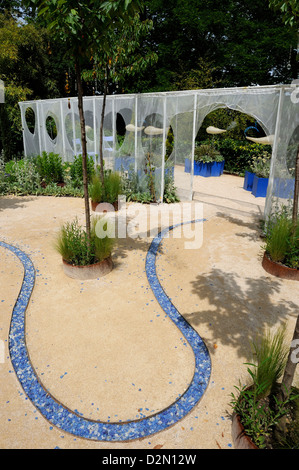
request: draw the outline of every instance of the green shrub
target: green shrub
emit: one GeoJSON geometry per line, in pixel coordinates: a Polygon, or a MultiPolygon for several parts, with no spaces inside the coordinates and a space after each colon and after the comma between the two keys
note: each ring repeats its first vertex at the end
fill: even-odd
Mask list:
{"type": "Polygon", "coordinates": [[[257,176],[261,178],[269,178],[270,173],[271,155],[268,151],[263,151],[262,153],[257,156],[252,157],[252,162],[250,168],[251,172],[255,174],[257,176]]]}
{"type": "Polygon", "coordinates": [[[9,192],[22,195],[23,194],[36,194],[36,192],[40,186],[40,177],[37,171],[35,164],[32,160],[27,158],[17,161],[12,164],[12,171],[11,180],[7,189],[9,192]]]}
{"type": "Polygon", "coordinates": [[[60,183],[64,182],[64,173],[62,159],[59,154],[52,153],[48,153],[44,151],[42,155],[38,155],[35,160],[36,167],[41,179],[41,181],[47,184],[52,183],[60,183]]]}
{"type": "MultiPolygon", "coordinates": [[[[80,153],[80,155],[74,157],[74,162],[71,164],[69,173],[72,181],[72,184],[76,187],[81,187],[83,184],[83,171],[82,160],[82,156],[80,153]]],[[[95,172],[95,167],[94,162],[92,156],[87,156],[87,176],[88,182],[91,182],[92,176],[95,172]]]]}
{"type": "Polygon", "coordinates": [[[245,170],[249,170],[253,160],[253,157],[257,157],[265,151],[271,154],[272,151],[271,146],[254,143],[252,143],[246,140],[235,140],[231,138],[223,138],[221,139],[213,138],[213,143],[217,149],[218,149],[225,160],[225,170],[229,172],[244,175],[245,170]]]}
{"type": "Polygon", "coordinates": [[[173,177],[167,174],[165,176],[164,193],[163,198],[163,202],[168,203],[172,203],[179,202],[179,199],[176,193],[176,187],[174,186],[174,182],[173,177]]]}

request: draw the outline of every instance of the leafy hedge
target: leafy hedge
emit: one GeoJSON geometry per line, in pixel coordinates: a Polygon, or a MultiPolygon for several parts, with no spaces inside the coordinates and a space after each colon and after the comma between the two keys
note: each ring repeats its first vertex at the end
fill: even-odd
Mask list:
{"type": "Polygon", "coordinates": [[[229,138],[219,139],[215,138],[213,141],[216,148],[221,154],[225,160],[225,171],[238,174],[242,176],[244,175],[245,171],[249,169],[253,162],[253,158],[262,155],[266,151],[271,154],[272,150],[270,145],[265,145],[253,143],[243,140],[237,141],[233,139],[229,138]]]}

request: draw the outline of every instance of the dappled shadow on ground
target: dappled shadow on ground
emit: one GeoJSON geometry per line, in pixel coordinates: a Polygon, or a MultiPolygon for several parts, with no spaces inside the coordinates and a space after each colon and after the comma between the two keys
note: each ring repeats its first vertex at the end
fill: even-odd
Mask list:
{"type": "Polygon", "coordinates": [[[257,215],[250,214],[250,219],[248,218],[244,219],[234,216],[222,213],[223,212],[219,212],[215,215],[218,217],[224,219],[228,222],[240,227],[240,232],[235,233],[235,236],[240,237],[247,238],[253,241],[258,241],[262,238],[263,234],[262,227],[262,218],[257,215]],[[241,230],[244,228],[251,230],[251,232],[241,230]]]}
{"type": "Polygon", "coordinates": [[[26,196],[18,197],[9,196],[11,197],[0,196],[0,211],[7,209],[16,209],[21,207],[28,202],[32,201],[35,197],[26,196]]]}
{"type": "Polygon", "coordinates": [[[240,357],[246,357],[250,351],[250,343],[256,339],[257,334],[262,332],[266,328],[270,328],[285,321],[288,315],[296,315],[299,307],[290,300],[281,299],[278,303],[272,300],[272,296],[279,293],[281,285],[279,281],[271,279],[266,276],[255,278],[248,277],[242,279],[234,273],[225,272],[214,267],[210,272],[199,275],[191,282],[192,288],[192,293],[197,295],[200,301],[209,305],[206,309],[184,314],[187,321],[193,326],[206,325],[211,332],[212,340],[205,340],[211,353],[214,351],[213,345],[218,343],[234,348],[240,357]]]}

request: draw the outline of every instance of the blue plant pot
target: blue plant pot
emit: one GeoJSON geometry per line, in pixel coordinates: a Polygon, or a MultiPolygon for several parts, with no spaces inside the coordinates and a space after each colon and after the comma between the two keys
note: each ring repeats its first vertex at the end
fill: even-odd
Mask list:
{"type": "Polygon", "coordinates": [[[211,176],[213,176],[218,177],[222,175],[224,170],[224,161],[220,161],[222,162],[215,162],[211,163],[211,176]]]}
{"type": "Polygon", "coordinates": [[[266,197],[267,193],[268,181],[270,180],[267,178],[261,178],[254,175],[252,190],[252,194],[256,197],[266,197]]]}
{"type": "Polygon", "coordinates": [[[195,175],[199,175],[203,177],[211,177],[212,163],[195,162],[194,165],[194,173],[195,175]]]}
{"type": "Polygon", "coordinates": [[[294,193],[295,179],[279,178],[275,178],[274,181],[273,192],[276,197],[284,198],[287,199],[291,199],[294,197],[294,193]]]}
{"type": "MultiPolygon", "coordinates": [[[[199,162],[194,161],[194,175],[206,177],[215,176],[221,176],[222,173],[223,175],[224,165],[225,161],[219,162],[211,162],[207,163],[199,162]]],[[[190,173],[191,171],[191,160],[186,158],[185,161],[185,172],[190,173]]]]}
{"type": "Polygon", "coordinates": [[[247,171],[245,171],[245,175],[243,188],[248,191],[252,191],[253,181],[254,177],[254,173],[247,171]]]}
{"type": "Polygon", "coordinates": [[[118,171],[129,171],[132,167],[134,170],[135,162],[135,158],[133,157],[117,157],[115,160],[115,170],[118,171]]]}

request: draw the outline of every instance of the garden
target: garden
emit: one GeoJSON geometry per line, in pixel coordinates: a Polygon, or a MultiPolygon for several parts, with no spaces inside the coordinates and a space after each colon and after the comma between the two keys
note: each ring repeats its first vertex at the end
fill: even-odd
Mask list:
{"type": "Polygon", "coordinates": [[[0,254],[1,258],[0,281],[0,359],[3,394],[1,401],[1,447],[109,449],[188,449],[299,449],[298,316],[299,229],[298,222],[299,168],[297,82],[285,85],[298,69],[293,47],[299,8],[289,1],[290,10],[271,1],[271,10],[258,2],[258,8],[240,6],[212,12],[208,1],[190,8],[185,1],[166,8],[161,2],[122,1],[90,2],[18,0],[0,7],[0,64],[5,72],[0,74],[6,85],[6,101],[0,103],[0,254]],[[258,31],[250,49],[235,47],[241,31],[258,31]],[[124,237],[111,229],[115,221],[127,230],[124,237]],[[186,190],[187,200],[180,200],[178,190],[186,190]],[[247,83],[267,82],[266,86],[243,86],[247,83]],[[227,25],[236,17],[236,31],[227,25]],[[184,31],[190,25],[191,44],[184,31]],[[225,51],[220,43],[227,36],[225,51]]]}

